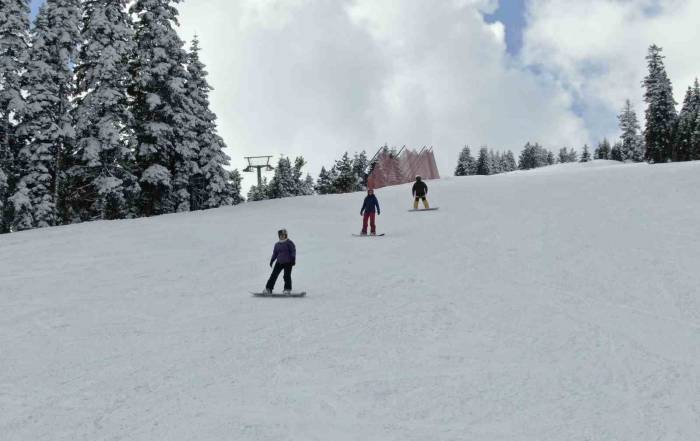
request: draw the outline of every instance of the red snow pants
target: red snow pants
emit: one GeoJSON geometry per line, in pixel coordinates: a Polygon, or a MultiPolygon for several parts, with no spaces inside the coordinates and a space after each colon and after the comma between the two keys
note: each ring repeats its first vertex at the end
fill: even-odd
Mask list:
{"type": "Polygon", "coordinates": [[[371,233],[374,234],[376,233],[376,228],[375,219],[376,213],[372,212],[371,213],[365,212],[364,215],[363,219],[363,223],[362,234],[367,234],[367,232],[368,222],[369,222],[371,229],[371,233]]]}

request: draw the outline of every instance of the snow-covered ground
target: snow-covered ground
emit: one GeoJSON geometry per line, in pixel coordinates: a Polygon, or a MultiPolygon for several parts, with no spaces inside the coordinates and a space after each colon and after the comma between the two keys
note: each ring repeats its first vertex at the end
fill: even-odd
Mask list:
{"type": "Polygon", "coordinates": [[[377,219],[384,238],[356,239],[362,194],[300,198],[256,203],[210,211],[129,221],[101,222],[0,236],[0,437],[3,441],[192,440],[310,441],[559,440],[698,440],[700,434],[700,163],[651,166],[593,162],[490,177],[448,178],[431,184],[430,200],[438,212],[407,213],[411,203],[408,185],[377,191],[383,214],[377,219]],[[299,250],[294,286],[310,293],[303,299],[253,298],[248,291],[261,289],[268,275],[268,261],[279,227],[287,227],[299,250]]]}

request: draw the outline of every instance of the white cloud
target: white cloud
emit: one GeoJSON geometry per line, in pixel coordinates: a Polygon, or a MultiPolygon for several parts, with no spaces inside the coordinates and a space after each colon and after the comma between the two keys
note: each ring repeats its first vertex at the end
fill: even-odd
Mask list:
{"type": "Polygon", "coordinates": [[[313,174],[346,150],[374,150],[383,143],[414,146],[434,145],[442,174],[451,174],[459,148],[467,142],[476,148],[481,144],[518,151],[524,142],[534,139],[552,146],[577,145],[590,141],[582,120],[571,111],[571,95],[554,81],[538,76],[507,55],[502,24],[485,24],[481,13],[494,11],[495,0],[446,0],[438,2],[419,0],[211,0],[186,2],[182,7],[183,36],[190,38],[196,31],[202,40],[203,56],[211,75],[213,106],[236,166],[240,167],[243,154],[302,154],[310,161],[313,174]]]}
{"type": "Polygon", "coordinates": [[[587,126],[596,136],[617,135],[615,116],[627,98],[633,102],[642,116],[643,111],[641,82],[646,74],[646,55],[648,46],[654,43],[663,47],[666,57],[666,67],[673,82],[677,100],[681,102],[686,89],[700,72],[700,60],[695,53],[695,42],[700,41],[700,0],[589,0],[580,1],[560,0],[530,0],[528,10],[528,24],[524,38],[523,60],[559,81],[583,103],[587,126]]]}

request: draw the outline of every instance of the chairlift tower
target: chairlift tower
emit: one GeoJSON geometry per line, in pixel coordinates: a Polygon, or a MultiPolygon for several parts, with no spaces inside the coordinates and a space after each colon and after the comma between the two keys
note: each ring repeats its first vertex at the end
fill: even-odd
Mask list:
{"type": "Polygon", "coordinates": [[[252,157],[244,157],[248,162],[248,166],[242,171],[247,172],[252,172],[255,170],[257,171],[257,175],[258,187],[262,186],[262,171],[274,171],[274,167],[272,167],[269,163],[272,156],[256,156],[252,157]]]}

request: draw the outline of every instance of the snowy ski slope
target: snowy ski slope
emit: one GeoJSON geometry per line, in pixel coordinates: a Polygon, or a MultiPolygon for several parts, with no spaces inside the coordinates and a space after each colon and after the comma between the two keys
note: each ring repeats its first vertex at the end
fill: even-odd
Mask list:
{"type": "Polygon", "coordinates": [[[379,230],[388,236],[369,240],[350,237],[360,229],[361,194],[301,198],[262,202],[210,211],[128,221],[100,222],[0,236],[0,437],[2,441],[192,440],[309,441],[560,440],[691,441],[700,439],[700,164],[628,165],[596,161],[489,177],[450,178],[431,183],[430,200],[440,211],[408,214],[411,203],[409,185],[379,190],[379,230]],[[310,293],[303,299],[256,299],[247,292],[262,288],[269,271],[267,264],[279,227],[287,227],[299,250],[294,286],[310,293]]]}

